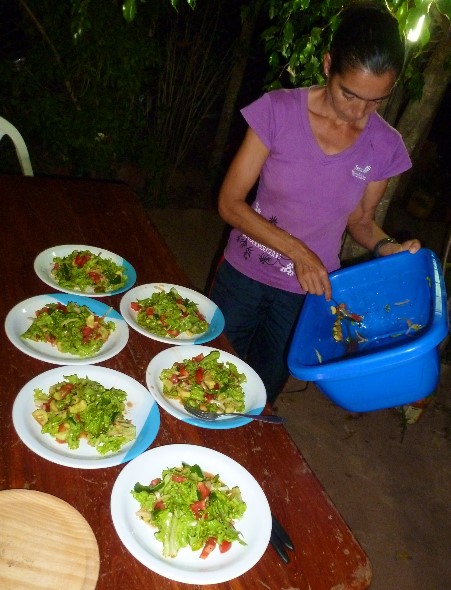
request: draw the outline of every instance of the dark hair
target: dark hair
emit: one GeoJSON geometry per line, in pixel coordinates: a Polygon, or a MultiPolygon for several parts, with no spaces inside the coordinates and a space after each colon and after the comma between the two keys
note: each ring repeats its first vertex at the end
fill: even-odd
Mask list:
{"type": "Polygon", "coordinates": [[[403,67],[404,61],[404,42],[401,38],[398,23],[395,17],[382,5],[373,3],[357,3],[344,10],[341,22],[336,31],[331,43],[330,50],[331,61],[330,74],[341,74],[348,69],[358,68],[367,70],[378,76],[392,70],[398,78],[403,67]]]}

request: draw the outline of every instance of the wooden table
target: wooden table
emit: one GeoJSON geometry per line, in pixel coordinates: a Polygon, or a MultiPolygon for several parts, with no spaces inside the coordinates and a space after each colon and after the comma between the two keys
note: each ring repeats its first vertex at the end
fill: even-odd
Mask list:
{"type": "MultiPolygon", "coordinates": [[[[200,588],[222,590],[338,590],[367,588],[371,580],[371,568],[367,557],[298,450],[283,426],[254,422],[237,429],[217,430],[199,428],[183,423],[162,410],[160,431],[151,447],[175,443],[188,443],[210,447],[235,459],[255,477],[265,492],[272,510],[292,536],[296,548],[288,565],[282,563],[270,544],[259,562],[248,573],[226,583],[204,586],[181,584],[162,577],[143,566],[125,549],[115,531],[110,514],[110,493],[121,467],[88,470],[63,467],[41,458],[28,449],[17,436],[11,420],[12,405],[19,390],[32,378],[54,366],[25,355],[11,344],[2,329],[0,350],[0,489],[27,488],[52,494],[74,506],[88,521],[96,536],[100,552],[100,572],[97,590],[120,590],[200,588]]],[[[19,302],[33,296],[55,292],[37,277],[33,270],[34,257],[44,249],[61,244],[85,244],[105,248],[122,256],[136,268],[139,284],[161,281],[188,286],[189,282],[134,194],[123,184],[57,178],[27,178],[19,176],[0,176],[0,274],[2,281],[1,311],[3,320],[10,309],[19,302]]],[[[145,370],[151,358],[167,346],[142,335],[131,329],[129,343],[123,351],[102,365],[124,372],[145,385],[145,370]]],[[[230,346],[223,335],[209,345],[231,352],[230,346]]],[[[101,300],[118,309],[121,295],[101,300]]]]}

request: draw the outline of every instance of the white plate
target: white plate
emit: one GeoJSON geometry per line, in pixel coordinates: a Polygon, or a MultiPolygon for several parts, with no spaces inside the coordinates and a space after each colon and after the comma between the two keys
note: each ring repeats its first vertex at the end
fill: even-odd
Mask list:
{"type": "Polygon", "coordinates": [[[162,370],[169,368],[176,362],[181,362],[185,359],[189,359],[201,353],[208,354],[214,350],[220,350],[219,362],[233,362],[240,373],[244,373],[247,379],[242,385],[245,397],[245,413],[261,414],[266,404],[266,393],[264,385],[261,379],[253,369],[238,357],[216,348],[194,345],[185,346],[172,347],[161,352],[152,359],[146,370],[146,384],[159,405],[176,418],[193,425],[211,429],[226,429],[238,427],[249,423],[251,419],[243,417],[219,417],[214,421],[207,421],[196,418],[187,412],[179,401],[168,399],[163,393],[163,386],[160,376],[162,370]]]}
{"type": "Polygon", "coordinates": [[[65,366],[58,367],[36,376],[23,387],[17,396],[13,406],[13,423],[18,435],[26,446],[40,456],[56,464],[77,468],[92,469],[109,467],[125,463],[136,457],[148,448],[155,438],[159,429],[160,419],[159,409],[145,387],[132,378],[116,370],[92,365],[86,365],[82,367],[65,366]],[[50,434],[41,434],[41,427],[31,414],[36,408],[34,401],[34,389],[39,388],[46,392],[53,385],[64,380],[65,376],[75,375],[81,378],[88,378],[98,382],[108,389],[114,387],[123,390],[127,393],[127,400],[131,405],[125,415],[136,427],[137,436],[135,440],[128,443],[118,452],[101,455],[82,438],[78,449],[71,450],[66,445],[58,443],[50,434]]]}
{"type": "Polygon", "coordinates": [[[123,296],[120,303],[120,310],[122,315],[129,325],[137,331],[146,336],[158,341],[168,343],[173,345],[196,344],[201,344],[212,340],[221,334],[224,328],[225,321],[222,313],[215,303],[200,293],[185,287],[171,284],[161,283],[152,283],[135,287],[123,296]],[[204,316],[209,325],[208,330],[203,333],[189,337],[185,334],[181,334],[174,338],[161,336],[154,334],[140,326],[136,321],[137,313],[131,309],[130,304],[138,300],[149,298],[156,292],[164,291],[168,292],[173,286],[183,298],[186,298],[198,305],[199,312],[204,316]]]}
{"type": "Polygon", "coordinates": [[[84,297],[61,293],[35,296],[20,303],[10,310],[5,321],[5,331],[11,342],[20,350],[30,356],[43,361],[58,365],[84,365],[102,362],[118,354],[127,344],[129,336],[129,330],[128,326],[119,313],[102,302],[84,297]],[[48,304],[58,302],[65,304],[72,302],[87,306],[94,314],[101,316],[108,312],[107,319],[112,321],[117,325],[115,330],[97,353],[90,357],[78,357],[68,353],[62,353],[54,346],[45,342],[36,342],[20,337],[29,327],[35,317],[35,312],[48,304]]]}
{"type": "Polygon", "coordinates": [[[113,487],[111,501],[111,508],[113,523],[120,539],[131,554],[149,569],[165,577],[175,581],[198,585],[207,584],[215,584],[231,580],[245,573],[258,562],[268,546],[271,529],[271,518],[270,509],[265,494],[253,476],[237,462],[223,454],[205,447],[183,444],[176,444],[151,449],[127,465],[120,473],[113,487]],[[199,557],[201,551],[193,552],[189,547],[180,550],[176,558],[164,558],[162,554],[162,544],[154,538],[154,530],[135,515],[140,506],[130,493],[136,482],[147,483],[160,475],[164,469],[179,466],[182,462],[199,465],[203,470],[219,475],[221,480],[230,487],[235,486],[239,487],[247,508],[242,519],[236,521],[235,526],[242,534],[247,545],[243,546],[235,542],[229,551],[221,555],[217,549],[204,560],[199,557]]]}
{"type": "Polygon", "coordinates": [[[87,297],[103,297],[115,295],[126,291],[132,287],[136,281],[136,273],[131,264],[119,256],[107,250],[96,247],[81,245],[60,245],[48,249],[42,252],[35,258],[34,265],[34,269],[39,278],[48,285],[60,291],[87,297]],[[63,287],[56,281],[51,272],[53,265],[53,259],[56,257],[64,257],[72,253],[75,250],[88,250],[94,254],[102,256],[103,258],[110,259],[117,264],[124,267],[127,275],[127,282],[123,287],[106,292],[97,293],[93,291],[82,292],[79,290],[73,290],[63,287]]]}

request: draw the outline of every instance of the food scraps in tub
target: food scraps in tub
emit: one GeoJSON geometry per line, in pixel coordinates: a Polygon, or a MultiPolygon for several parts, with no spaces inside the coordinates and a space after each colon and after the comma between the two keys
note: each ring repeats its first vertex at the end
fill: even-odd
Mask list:
{"type": "Polygon", "coordinates": [[[345,303],[340,303],[337,305],[332,305],[331,308],[332,313],[341,319],[345,319],[350,320],[357,323],[362,323],[364,318],[364,317],[358,314],[352,312],[347,309],[345,303]]]}
{"type": "Polygon", "coordinates": [[[342,330],[341,321],[339,317],[337,317],[337,318],[334,322],[332,330],[332,334],[335,341],[340,342],[344,341],[343,340],[343,334],[342,330]]]}
{"type": "Polygon", "coordinates": [[[421,324],[415,323],[408,319],[406,319],[406,321],[408,328],[406,332],[406,334],[407,334],[412,331],[418,331],[422,329],[423,327],[421,324]]]}
{"type": "Polygon", "coordinates": [[[406,299],[406,300],[398,302],[395,302],[394,305],[397,306],[402,306],[408,304],[410,301],[410,299],[406,299]]]}
{"type": "MultiPolygon", "coordinates": [[[[336,305],[332,305],[331,308],[332,313],[337,316],[334,322],[332,332],[333,337],[336,342],[343,342],[345,341],[352,344],[355,340],[349,337],[345,339],[341,323],[342,320],[349,321],[354,324],[361,324],[364,319],[362,315],[356,314],[351,312],[346,309],[346,304],[342,303],[336,305]]],[[[356,341],[356,344],[364,341],[363,337],[359,336],[356,341]]],[[[354,351],[355,347],[353,344],[350,348],[354,351]]]]}
{"type": "Polygon", "coordinates": [[[356,341],[359,345],[359,343],[367,342],[368,340],[368,339],[364,337],[355,330],[356,340],[356,341]]]}

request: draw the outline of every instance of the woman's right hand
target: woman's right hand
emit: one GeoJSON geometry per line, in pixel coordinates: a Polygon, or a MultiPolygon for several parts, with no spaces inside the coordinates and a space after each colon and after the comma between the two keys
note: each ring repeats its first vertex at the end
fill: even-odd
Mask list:
{"type": "Polygon", "coordinates": [[[332,296],[332,290],[327,269],[323,264],[319,257],[312,251],[303,245],[302,252],[297,256],[292,257],[297,278],[303,290],[307,293],[318,295],[324,295],[328,302],[332,296]]]}

